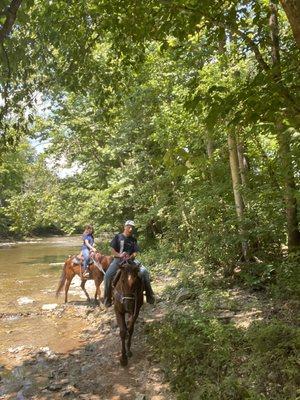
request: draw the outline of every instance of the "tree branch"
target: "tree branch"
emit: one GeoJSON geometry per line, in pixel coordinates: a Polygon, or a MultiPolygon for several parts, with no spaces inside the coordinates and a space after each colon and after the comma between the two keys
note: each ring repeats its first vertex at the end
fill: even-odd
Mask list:
{"type": "Polygon", "coordinates": [[[7,17],[3,25],[0,30],[0,45],[4,40],[11,31],[17,15],[17,12],[22,2],[22,0],[12,0],[10,5],[6,12],[7,17]]]}
{"type": "Polygon", "coordinates": [[[266,72],[270,70],[270,69],[269,65],[265,62],[262,56],[258,47],[253,40],[250,39],[249,36],[240,30],[238,28],[228,24],[223,24],[224,26],[243,39],[246,44],[250,47],[253,52],[258,63],[262,69],[266,72]]]}
{"type": "Polygon", "coordinates": [[[169,0],[158,0],[161,4],[170,6],[179,11],[187,12],[192,13],[198,12],[210,22],[215,24],[220,27],[225,28],[236,34],[238,36],[251,48],[260,67],[266,72],[270,70],[269,66],[264,60],[260,51],[258,47],[252,39],[245,33],[232,24],[227,23],[222,21],[220,21],[208,14],[203,12],[203,10],[200,11],[196,9],[190,8],[184,5],[175,4],[169,0]]]}

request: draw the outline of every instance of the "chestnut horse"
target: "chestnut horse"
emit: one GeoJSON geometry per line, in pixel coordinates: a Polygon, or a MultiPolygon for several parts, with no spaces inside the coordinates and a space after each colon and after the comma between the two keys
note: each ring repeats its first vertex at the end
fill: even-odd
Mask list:
{"type": "Polygon", "coordinates": [[[137,318],[141,307],[143,303],[143,285],[139,275],[139,267],[134,263],[128,261],[121,265],[120,266],[113,283],[114,295],[114,306],[117,322],[120,330],[120,334],[122,345],[122,354],[120,360],[121,366],[126,366],[128,362],[128,357],[132,357],[131,346],[131,341],[135,322],[137,318]],[[126,313],[130,315],[126,324],[125,317],[126,313]],[[126,335],[128,333],[127,347],[125,341],[126,335]]]}
{"type": "Polygon", "coordinates": [[[83,278],[82,273],[82,265],[75,261],[77,257],[73,256],[69,256],[67,260],[65,261],[58,288],[56,292],[56,297],[65,287],[65,303],[67,303],[68,297],[68,292],[71,282],[75,275],[80,276],[81,280],[81,287],[84,292],[86,296],[88,301],[90,301],[89,295],[85,288],[85,286],[87,279],[94,279],[96,289],[95,296],[95,302],[99,296],[99,302],[101,293],[100,286],[103,280],[105,271],[107,270],[113,258],[114,257],[109,256],[105,256],[98,252],[91,254],[91,260],[92,262],[89,266],[90,278],[83,278]]]}

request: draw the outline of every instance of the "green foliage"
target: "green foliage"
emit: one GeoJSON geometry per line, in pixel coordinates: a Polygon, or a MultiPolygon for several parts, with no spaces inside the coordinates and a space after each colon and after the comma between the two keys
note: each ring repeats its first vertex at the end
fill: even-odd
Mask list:
{"type": "Polygon", "coordinates": [[[300,283],[299,260],[299,253],[294,253],[284,260],[276,265],[276,271],[275,280],[273,280],[273,284],[271,287],[271,293],[278,298],[285,300],[299,299],[300,293],[300,283]]]}
{"type": "Polygon", "coordinates": [[[296,399],[297,394],[297,368],[296,355],[299,350],[299,332],[294,328],[275,321],[254,323],[246,333],[229,324],[224,324],[214,319],[209,319],[199,314],[172,313],[165,318],[164,323],[152,324],[148,330],[149,340],[155,356],[161,360],[168,378],[179,399],[245,399],[296,399]]]}
{"type": "MultiPolygon", "coordinates": [[[[264,260],[267,266],[270,259],[281,255],[281,244],[286,241],[284,191],[286,179],[282,172],[276,125],[279,119],[284,123],[291,138],[288,156],[295,171],[299,156],[297,107],[299,96],[296,89],[299,83],[298,58],[285,15],[279,14],[281,36],[281,80],[275,80],[270,62],[269,8],[266,2],[215,1],[195,2],[132,2],[82,0],[70,3],[66,14],[64,1],[46,2],[26,2],[20,13],[17,27],[7,39],[2,50],[1,77],[1,90],[4,95],[2,123],[4,143],[10,136],[14,146],[24,132],[50,142],[44,155],[58,163],[65,159],[68,166],[79,165],[82,172],[65,179],[48,175],[45,166],[30,166],[30,172],[22,175],[22,185],[14,192],[15,200],[9,202],[10,194],[5,198],[3,231],[10,225],[13,232],[27,234],[39,227],[53,226],[69,234],[81,228],[87,222],[93,222],[97,231],[118,230],[124,218],[135,218],[139,226],[139,234],[146,244],[162,244],[170,253],[197,254],[216,269],[232,271],[241,254],[241,243],[247,243],[252,254],[264,260]],[[235,136],[248,162],[244,180],[238,189],[245,204],[242,219],[237,216],[229,165],[227,139],[229,134],[235,136]],[[37,187],[30,186],[24,190],[23,185],[36,176],[35,168],[40,171],[37,187]],[[43,102],[49,110],[36,109],[43,102]]],[[[295,186],[299,185],[299,176],[295,175],[295,186]]]]}

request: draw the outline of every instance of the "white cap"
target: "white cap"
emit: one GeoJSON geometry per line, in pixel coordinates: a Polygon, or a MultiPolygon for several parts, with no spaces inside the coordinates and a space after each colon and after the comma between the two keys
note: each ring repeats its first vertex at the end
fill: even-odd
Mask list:
{"type": "Polygon", "coordinates": [[[134,227],[135,226],[134,221],[130,220],[127,220],[124,225],[124,226],[129,225],[134,227]]]}

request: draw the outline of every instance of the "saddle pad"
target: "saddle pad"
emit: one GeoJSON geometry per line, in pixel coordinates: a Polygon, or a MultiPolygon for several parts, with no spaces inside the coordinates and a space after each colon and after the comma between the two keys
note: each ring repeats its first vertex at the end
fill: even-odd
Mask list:
{"type": "Polygon", "coordinates": [[[75,256],[74,258],[73,256],[72,262],[77,265],[81,265],[83,260],[77,256],[75,256]]]}

